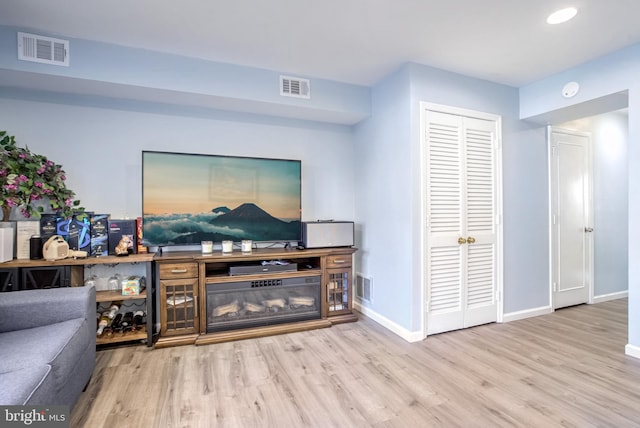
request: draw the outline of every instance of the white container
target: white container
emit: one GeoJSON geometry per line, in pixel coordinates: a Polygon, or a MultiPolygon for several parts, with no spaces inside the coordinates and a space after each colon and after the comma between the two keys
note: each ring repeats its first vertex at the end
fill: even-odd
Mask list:
{"type": "Polygon", "coordinates": [[[241,243],[241,251],[244,253],[251,253],[252,251],[252,244],[253,244],[252,240],[242,240],[241,243]]]}
{"type": "Polygon", "coordinates": [[[203,241],[201,242],[202,252],[204,254],[211,254],[213,251],[213,242],[211,241],[203,241]]]}
{"type": "Polygon", "coordinates": [[[232,253],[233,247],[233,243],[234,242],[226,240],[228,241],[222,241],[222,252],[223,254],[227,254],[232,253]]]}
{"type": "Polygon", "coordinates": [[[0,262],[4,262],[8,261],[13,260],[14,248],[14,229],[10,228],[0,228],[0,262]]]}

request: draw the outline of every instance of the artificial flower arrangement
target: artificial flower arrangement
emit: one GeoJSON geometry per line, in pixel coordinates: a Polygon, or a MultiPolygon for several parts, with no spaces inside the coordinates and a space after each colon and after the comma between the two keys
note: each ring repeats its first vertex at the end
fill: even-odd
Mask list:
{"type": "Polygon", "coordinates": [[[0,131],[0,181],[2,196],[1,204],[3,215],[3,221],[8,221],[12,208],[17,207],[25,218],[35,217],[39,219],[44,212],[43,201],[47,201],[53,211],[64,218],[70,218],[75,213],[84,211],[79,200],[74,200],[75,193],[66,187],[65,182],[66,176],[61,166],[49,160],[45,156],[32,153],[27,147],[23,148],[16,146],[15,137],[8,135],[6,131],[0,131]]]}

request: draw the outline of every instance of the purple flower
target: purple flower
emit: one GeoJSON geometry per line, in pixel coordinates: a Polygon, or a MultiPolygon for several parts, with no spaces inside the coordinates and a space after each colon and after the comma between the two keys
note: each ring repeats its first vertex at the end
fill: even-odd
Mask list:
{"type": "Polygon", "coordinates": [[[16,205],[15,201],[12,199],[7,199],[6,201],[7,205],[11,207],[15,207],[16,205]]]}
{"type": "Polygon", "coordinates": [[[43,188],[43,183],[38,181],[35,181],[34,184],[35,187],[39,188],[43,188]]]}
{"type": "Polygon", "coordinates": [[[26,182],[30,179],[24,175],[20,175],[17,179],[19,181],[26,182]]]}
{"type": "Polygon", "coordinates": [[[11,191],[12,190],[16,190],[19,188],[14,184],[8,184],[4,186],[5,190],[11,191]]]}
{"type": "Polygon", "coordinates": [[[20,210],[22,214],[25,218],[30,218],[31,216],[29,212],[28,212],[26,208],[22,207],[20,210]]]}
{"type": "Polygon", "coordinates": [[[28,156],[24,153],[20,153],[19,156],[19,158],[24,159],[28,158],[26,157],[28,156]]]}
{"type": "Polygon", "coordinates": [[[42,168],[37,169],[36,173],[37,172],[40,176],[41,175],[45,172],[46,168],[45,166],[40,167],[42,168]]]}

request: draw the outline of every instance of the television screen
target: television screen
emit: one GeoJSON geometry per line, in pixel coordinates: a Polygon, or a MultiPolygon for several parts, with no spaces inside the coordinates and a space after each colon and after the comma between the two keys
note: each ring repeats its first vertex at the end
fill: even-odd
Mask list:
{"type": "Polygon", "coordinates": [[[297,241],[301,240],[301,160],[272,159],[149,151],[142,151],[143,243],[147,246],[199,245],[202,241],[239,241],[248,239],[258,242],[282,242],[297,241]]]}

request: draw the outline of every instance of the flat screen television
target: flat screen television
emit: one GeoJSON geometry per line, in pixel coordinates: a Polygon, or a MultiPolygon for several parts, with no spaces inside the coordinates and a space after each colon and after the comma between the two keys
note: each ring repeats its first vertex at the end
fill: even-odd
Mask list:
{"type": "Polygon", "coordinates": [[[151,151],[142,151],[143,245],[161,247],[199,244],[203,241],[220,242],[224,240],[287,243],[301,240],[301,160],[292,160],[151,151]]]}

